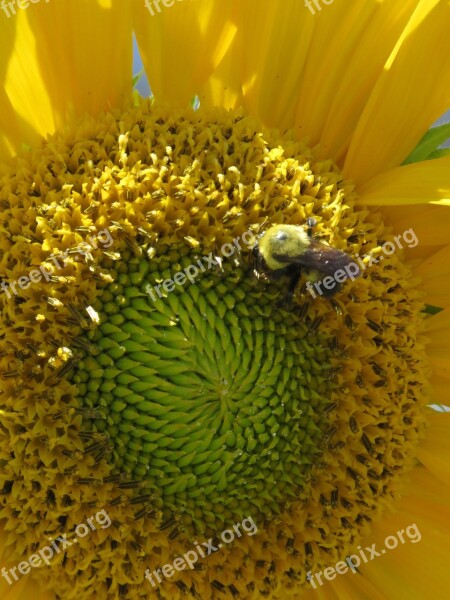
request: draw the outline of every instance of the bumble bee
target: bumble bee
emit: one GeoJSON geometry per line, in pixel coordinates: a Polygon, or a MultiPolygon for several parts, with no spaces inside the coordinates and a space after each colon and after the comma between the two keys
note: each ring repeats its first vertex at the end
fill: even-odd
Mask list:
{"type": "MultiPolygon", "coordinates": [[[[360,274],[360,269],[348,254],[313,238],[312,234],[316,221],[312,217],[306,220],[306,227],[286,224],[274,225],[258,235],[256,243],[252,250],[254,265],[254,272],[257,277],[262,273],[272,278],[283,276],[290,277],[287,293],[287,300],[292,300],[302,269],[308,271],[308,285],[311,286],[310,281],[316,282],[323,276],[332,276],[340,269],[342,274],[331,290],[323,288],[320,292],[324,297],[330,297],[340,290],[342,282],[349,278],[353,279],[360,274]],[[352,264],[351,273],[345,268],[352,264]]],[[[317,283],[316,287],[321,284],[317,283]]]]}

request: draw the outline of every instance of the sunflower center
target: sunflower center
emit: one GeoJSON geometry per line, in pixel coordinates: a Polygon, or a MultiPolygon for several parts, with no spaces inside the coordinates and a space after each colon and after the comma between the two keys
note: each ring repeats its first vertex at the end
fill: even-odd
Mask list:
{"type": "MultiPolygon", "coordinates": [[[[384,242],[394,240],[381,215],[358,206],[353,187],[330,160],[322,160],[289,133],[264,132],[253,118],[220,110],[174,113],[144,104],[128,111],[82,121],[74,131],[60,132],[4,175],[0,187],[2,214],[1,260],[8,293],[0,294],[5,324],[0,344],[5,402],[2,414],[1,465],[2,515],[21,525],[10,530],[8,539],[16,563],[34,552],[37,541],[73,529],[96,509],[107,507],[118,533],[68,547],[61,568],[35,570],[66,598],[117,597],[117,588],[97,579],[97,565],[108,563],[123,583],[119,594],[138,599],[143,559],[156,567],[187,551],[198,532],[216,533],[250,515],[259,524],[259,535],[221,551],[213,573],[195,571],[195,592],[207,598],[227,584],[232,595],[267,597],[279,586],[299,590],[309,569],[315,573],[343,558],[401,492],[403,475],[412,467],[424,420],[426,375],[423,345],[416,342],[421,329],[421,298],[400,250],[373,263],[364,257],[380,257],[384,242]],[[368,267],[356,281],[347,280],[334,297],[312,296],[307,289],[307,273],[300,276],[291,307],[281,307],[288,285],[286,278],[253,280],[248,244],[219,261],[220,249],[250,230],[255,236],[274,223],[304,226],[310,216],[318,222],[313,237],[363,261],[368,267]],[[176,274],[198,267],[196,277],[178,284],[176,274]],[[33,271],[32,284],[13,289],[13,284],[33,271]],[[77,565],[90,553],[96,556],[82,572],[77,565]],[[228,576],[221,578],[222,563],[231,564],[228,576]],[[77,572],[77,591],[68,574],[77,572]]],[[[180,594],[194,585],[184,572],[177,583],[180,594]]]]}

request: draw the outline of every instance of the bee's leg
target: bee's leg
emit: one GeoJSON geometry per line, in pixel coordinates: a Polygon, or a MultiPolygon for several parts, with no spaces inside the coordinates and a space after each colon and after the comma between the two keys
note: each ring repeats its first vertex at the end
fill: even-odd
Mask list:
{"type": "Polygon", "coordinates": [[[274,271],[270,271],[270,279],[274,281],[277,281],[281,279],[287,277],[285,276],[290,274],[289,273],[286,269],[281,269],[274,271]]]}
{"type": "Polygon", "coordinates": [[[310,236],[310,239],[313,235],[313,230],[316,225],[317,225],[317,220],[313,217],[311,217],[306,220],[307,232],[309,238],[310,236]]]}
{"type": "Polygon", "coordinates": [[[261,272],[261,262],[259,253],[255,247],[250,251],[249,261],[249,265],[251,269],[253,282],[259,280],[261,272]]]}
{"type": "Polygon", "coordinates": [[[294,269],[293,270],[287,291],[287,295],[290,299],[292,301],[301,273],[301,268],[298,267],[294,269]]]}
{"type": "Polygon", "coordinates": [[[279,301],[278,306],[281,307],[288,307],[292,305],[295,291],[298,282],[301,274],[301,268],[297,265],[291,265],[286,273],[290,278],[287,290],[285,295],[283,299],[279,301]]]}
{"type": "Polygon", "coordinates": [[[342,289],[342,284],[336,282],[336,285],[330,290],[328,290],[324,289],[322,293],[323,297],[327,298],[331,298],[342,289]]]}

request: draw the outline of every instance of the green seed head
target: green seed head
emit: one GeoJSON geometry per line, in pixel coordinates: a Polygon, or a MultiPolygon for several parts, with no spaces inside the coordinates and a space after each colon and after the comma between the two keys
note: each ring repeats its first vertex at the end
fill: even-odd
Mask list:
{"type": "Polygon", "coordinates": [[[116,264],[116,280],[102,292],[95,307],[101,317],[100,326],[89,336],[100,352],[87,356],[78,364],[74,379],[78,386],[80,401],[87,407],[103,406],[105,421],[92,421],[89,426],[110,436],[114,465],[135,479],[143,479],[153,488],[155,506],[167,516],[175,513],[186,526],[192,523],[196,531],[217,525],[217,518],[234,523],[247,514],[268,516],[279,513],[289,501],[299,498],[321,444],[321,435],[318,424],[330,390],[326,375],[329,369],[328,350],[317,332],[310,332],[298,313],[276,307],[285,283],[268,285],[263,296],[255,287],[247,270],[226,260],[221,270],[199,270],[193,284],[184,277],[184,285],[160,284],[191,265],[199,265],[197,255],[171,249],[169,256],[161,255],[151,261],[144,259],[124,260],[116,264]]]}

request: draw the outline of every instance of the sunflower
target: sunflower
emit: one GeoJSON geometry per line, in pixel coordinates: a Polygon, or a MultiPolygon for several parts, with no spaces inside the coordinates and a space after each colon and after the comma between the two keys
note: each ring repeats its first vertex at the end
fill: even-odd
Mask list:
{"type": "Polygon", "coordinates": [[[433,410],[432,404],[448,404],[450,310],[449,257],[450,158],[436,148],[424,134],[450,104],[450,4],[445,0],[383,0],[315,2],[316,12],[297,0],[80,1],[21,2],[2,3],[0,176],[1,344],[1,598],[16,599],[272,598],[389,599],[447,597],[446,564],[449,555],[448,440],[450,414],[433,410]],[[310,237],[359,259],[360,277],[348,277],[336,295],[310,294],[312,274],[301,273],[291,304],[282,303],[288,284],[284,278],[253,277],[252,248],[271,225],[305,226],[315,220],[310,237]],[[138,99],[131,89],[132,33],[136,36],[153,96],[138,99]],[[188,568],[165,567],[203,544],[218,548],[188,568]]]}

